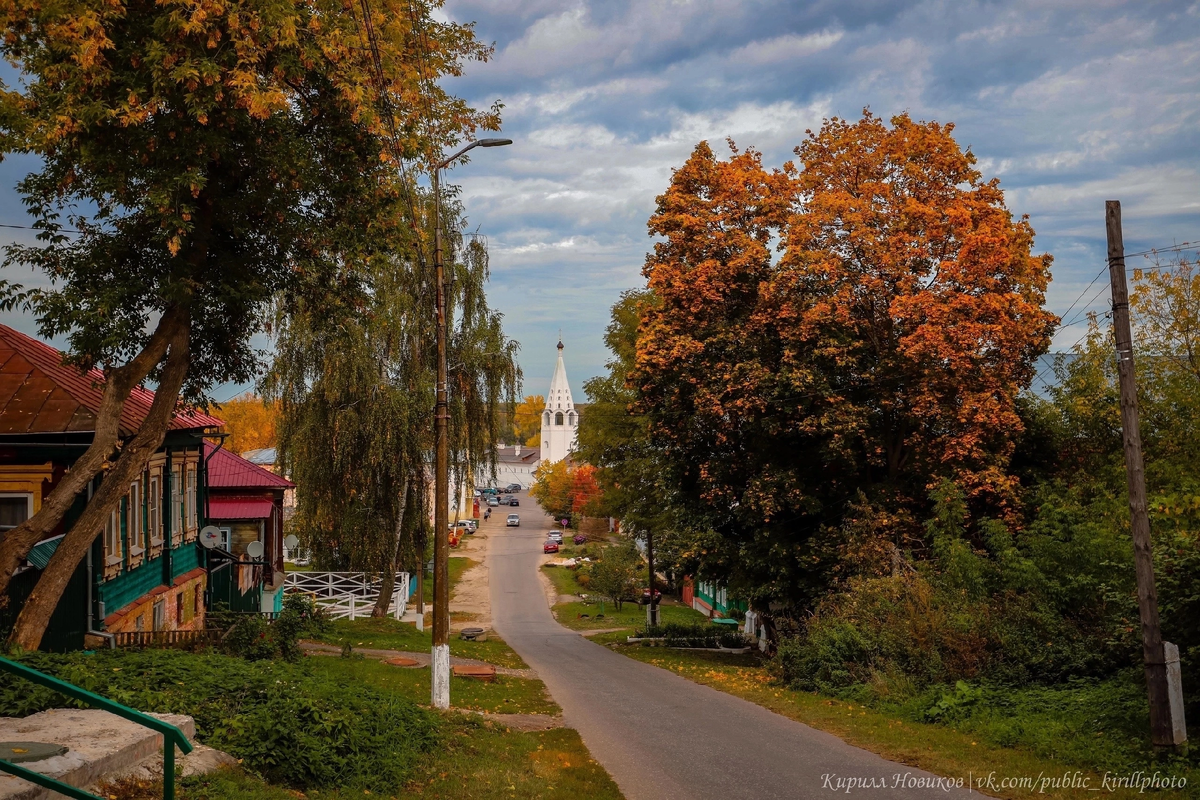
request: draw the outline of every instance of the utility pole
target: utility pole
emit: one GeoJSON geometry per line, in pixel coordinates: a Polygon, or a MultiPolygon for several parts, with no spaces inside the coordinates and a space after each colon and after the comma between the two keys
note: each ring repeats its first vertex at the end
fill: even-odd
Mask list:
{"type": "Polygon", "coordinates": [[[1107,250],[1112,294],[1113,323],[1120,390],[1120,403],[1138,599],[1143,648],[1144,670],[1148,693],[1152,742],[1156,746],[1172,746],[1186,740],[1180,697],[1178,715],[1173,714],[1166,659],[1160,628],[1152,556],[1138,409],[1137,391],[1126,279],[1120,201],[1106,201],[1107,250]]]}
{"type": "Polygon", "coordinates": [[[658,625],[657,607],[655,601],[655,576],[654,555],[653,532],[648,530],[647,535],[647,550],[649,574],[649,598],[648,625],[658,625]]]}
{"type": "Polygon", "coordinates": [[[443,261],[439,177],[441,170],[473,148],[511,145],[510,139],[491,138],[472,142],[433,167],[431,174],[432,199],[434,206],[434,251],[436,294],[436,329],[435,460],[433,610],[431,665],[431,702],[436,709],[448,709],[450,704],[449,622],[449,582],[448,573],[449,541],[449,473],[447,345],[449,317],[447,308],[448,292],[443,261]]]}
{"type": "Polygon", "coordinates": [[[448,709],[450,674],[449,656],[448,503],[448,463],[449,459],[447,361],[446,349],[447,301],[445,286],[440,215],[439,166],[431,175],[434,209],[434,249],[436,296],[436,351],[437,365],[435,415],[436,446],[435,463],[434,566],[433,581],[434,609],[431,662],[431,701],[435,708],[448,709]]]}

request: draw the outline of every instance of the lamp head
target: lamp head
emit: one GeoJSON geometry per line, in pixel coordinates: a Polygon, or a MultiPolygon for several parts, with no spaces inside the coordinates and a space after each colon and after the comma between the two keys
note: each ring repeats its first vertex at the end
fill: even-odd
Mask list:
{"type": "Polygon", "coordinates": [[[493,147],[511,145],[513,140],[505,138],[484,138],[477,141],[478,146],[485,147],[493,147]]]}

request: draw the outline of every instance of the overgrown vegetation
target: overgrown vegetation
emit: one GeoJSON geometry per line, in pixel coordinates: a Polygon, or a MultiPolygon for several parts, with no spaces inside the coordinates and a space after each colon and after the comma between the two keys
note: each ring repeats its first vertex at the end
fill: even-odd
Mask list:
{"type": "MultiPolygon", "coordinates": [[[[441,739],[438,718],[397,693],[360,683],[349,683],[340,675],[298,664],[267,660],[250,661],[225,655],[149,650],[128,652],[114,651],[60,655],[33,653],[18,656],[23,663],[140,710],[186,714],[195,718],[198,741],[236,756],[244,768],[273,783],[300,789],[337,788],[391,793],[410,779],[419,759],[431,751],[441,739]]],[[[48,690],[4,674],[0,679],[0,715],[19,716],[77,704],[48,690]]]]}

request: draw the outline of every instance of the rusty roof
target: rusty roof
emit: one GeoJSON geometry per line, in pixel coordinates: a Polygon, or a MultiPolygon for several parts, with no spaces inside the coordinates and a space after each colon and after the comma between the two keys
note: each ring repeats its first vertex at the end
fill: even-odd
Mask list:
{"type": "MultiPolygon", "coordinates": [[[[86,432],[95,430],[95,416],[101,404],[104,373],[97,368],[84,373],[74,366],[63,363],[62,352],[0,323],[0,434],[86,432]]],[[[153,391],[137,386],[124,405],[119,428],[122,437],[135,434],[148,413],[155,395],[153,391]]],[[[170,429],[189,430],[222,426],[223,421],[194,409],[180,406],[170,424],[170,429]]]]}

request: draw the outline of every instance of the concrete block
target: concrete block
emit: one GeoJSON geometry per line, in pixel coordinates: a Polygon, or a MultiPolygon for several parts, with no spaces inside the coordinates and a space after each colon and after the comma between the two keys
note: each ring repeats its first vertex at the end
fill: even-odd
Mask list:
{"type": "MultiPolygon", "coordinates": [[[[163,743],[161,735],[125,719],[98,709],[53,709],[23,718],[0,718],[0,740],[42,741],[64,745],[70,749],[65,755],[21,765],[77,787],[91,786],[111,776],[125,772],[156,753],[161,757],[163,743]]],[[[56,800],[60,795],[4,773],[0,778],[0,800],[56,800]]],[[[179,728],[191,740],[195,738],[195,727],[192,718],[184,715],[151,714],[179,728]]]]}

